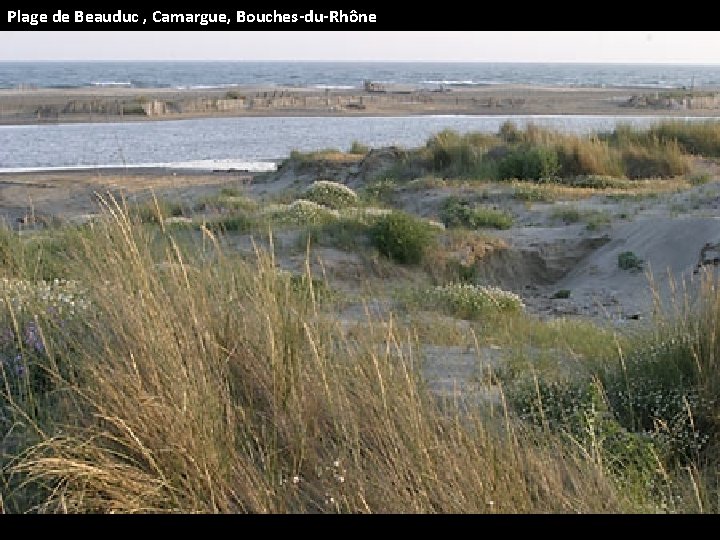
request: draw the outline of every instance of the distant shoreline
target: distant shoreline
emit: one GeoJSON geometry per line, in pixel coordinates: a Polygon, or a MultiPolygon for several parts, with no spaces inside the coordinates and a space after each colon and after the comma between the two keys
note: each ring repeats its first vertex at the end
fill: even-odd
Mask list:
{"type": "Polygon", "coordinates": [[[403,85],[389,85],[381,91],[368,91],[361,89],[326,89],[287,87],[240,86],[231,88],[178,90],[166,88],[146,89],[118,87],[92,87],[61,89],[0,89],[0,125],[41,125],[45,124],[131,122],[209,118],[261,117],[339,117],[457,115],[495,116],[504,115],[539,115],[696,116],[720,117],[720,90],[652,90],[633,87],[547,87],[523,85],[496,85],[465,87],[447,87],[440,90],[409,88],[403,85]]]}

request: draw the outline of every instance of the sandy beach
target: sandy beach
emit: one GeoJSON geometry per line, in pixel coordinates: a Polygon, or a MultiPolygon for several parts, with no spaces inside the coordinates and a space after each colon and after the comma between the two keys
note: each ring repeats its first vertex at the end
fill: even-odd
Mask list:
{"type": "Polygon", "coordinates": [[[357,89],[350,90],[248,86],[225,89],[196,90],[119,88],[27,89],[0,90],[0,124],[15,124],[165,120],[210,117],[264,116],[395,116],[418,115],[505,115],[509,114],[528,115],[625,115],[720,116],[720,91],[709,89],[701,91],[657,91],[635,88],[569,88],[514,85],[490,85],[477,87],[440,87],[433,90],[408,87],[386,87],[373,91],[357,89]]]}

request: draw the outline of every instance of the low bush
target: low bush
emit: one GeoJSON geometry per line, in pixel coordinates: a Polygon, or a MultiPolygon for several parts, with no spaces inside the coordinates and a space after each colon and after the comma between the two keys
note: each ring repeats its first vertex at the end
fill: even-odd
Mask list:
{"type": "Polygon", "coordinates": [[[306,191],[304,195],[304,199],[332,209],[340,209],[355,206],[358,202],[358,195],[350,188],[340,183],[329,181],[321,180],[313,183],[306,191]]]}
{"type": "Polygon", "coordinates": [[[465,283],[454,283],[446,285],[442,285],[423,291],[420,295],[421,304],[427,307],[439,308],[447,314],[464,319],[477,319],[490,314],[508,312],[520,312],[524,307],[522,300],[517,294],[495,287],[482,286],[465,283]]]}
{"type": "Polygon", "coordinates": [[[618,254],[618,266],[620,269],[634,271],[640,271],[643,267],[644,261],[637,256],[634,252],[630,251],[626,251],[618,254]]]}
{"type": "Polygon", "coordinates": [[[435,241],[436,229],[425,221],[401,211],[396,211],[388,215],[379,217],[370,230],[370,236],[373,244],[378,250],[382,254],[397,262],[404,264],[417,264],[421,261],[426,249],[435,241]]]}
{"type": "Polygon", "coordinates": [[[509,229],[513,223],[513,217],[508,213],[504,211],[492,208],[473,206],[467,201],[464,201],[456,197],[448,197],[444,202],[441,209],[441,217],[443,224],[447,227],[463,227],[471,229],[489,228],[504,229],[509,229]]]}
{"type": "Polygon", "coordinates": [[[499,179],[524,179],[538,181],[547,181],[556,178],[560,172],[560,164],[558,154],[553,147],[523,145],[514,149],[500,161],[498,171],[499,179]]]}

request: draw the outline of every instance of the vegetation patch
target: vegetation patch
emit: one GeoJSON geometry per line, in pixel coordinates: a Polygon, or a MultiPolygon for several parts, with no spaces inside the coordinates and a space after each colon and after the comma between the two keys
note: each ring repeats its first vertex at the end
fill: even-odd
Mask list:
{"type": "Polygon", "coordinates": [[[401,211],[395,211],[390,214],[378,218],[370,230],[370,236],[373,244],[380,253],[401,264],[418,264],[422,259],[428,247],[432,245],[436,237],[436,228],[425,221],[401,211]]]}
{"type": "Polygon", "coordinates": [[[428,308],[440,309],[447,314],[464,319],[477,319],[487,315],[497,313],[518,312],[523,310],[524,306],[522,299],[516,294],[496,287],[483,286],[464,283],[456,283],[445,285],[441,285],[422,291],[419,296],[422,305],[428,308]]]}
{"type": "Polygon", "coordinates": [[[471,229],[489,228],[504,229],[509,229],[513,223],[513,218],[509,213],[497,209],[471,205],[468,201],[465,201],[457,197],[447,197],[443,203],[441,210],[441,217],[443,224],[447,227],[463,227],[471,229]]]}
{"type": "Polygon", "coordinates": [[[298,199],[288,205],[276,204],[278,205],[269,205],[262,210],[262,214],[266,219],[280,224],[301,225],[316,224],[329,222],[338,219],[340,215],[338,211],[308,200],[302,199],[298,199]]]}
{"type": "Polygon", "coordinates": [[[366,185],[362,191],[364,200],[369,203],[379,203],[392,204],[399,188],[397,181],[391,178],[383,178],[371,182],[366,185]]]}
{"type": "Polygon", "coordinates": [[[153,199],[137,206],[133,213],[141,223],[149,223],[160,224],[165,218],[174,217],[180,217],[185,216],[185,210],[183,205],[179,202],[153,198],[153,199]]]}
{"type": "Polygon", "coordinates": [[[634,271],[636,272],[642,270],[644,265],[644,261],[640,258],[632,251],[626,251],[618,254],[618,268],[625,270],[634,271]]]}
{"type": "Polygon", "coordinates": [[[321,162],[340,163],[354,163],[363,159],[364,155],[345,152],[335,148],[329,148],[320,150],[308,152],[304,152],[296,150],[291,151],[289,161],[304,165],[321,162]]]}
{"type": "Polygon", "coordinates": [[[557,152],[552,148],[540,146],[524,145],[510,151],[499,163],[498,168],[499,179],[503,180],[512,179],[518,179],[538,181],[551,181],[559,176],[560,170],[560,165],[557,152]]]}
{"type": "Polygon", "coordinates": [[[701,129],[692,127],[682,136],[684,128],[658,127],[643,131],[638,131],[621,126],[611,133],[582,136],[566,134],[529,125],[523,131],[511,123],[505,123],[497,135],[474,133],[461,134],[451,130],[445,130],[429,138],[424,148],[409,152],[405,160],[393,168],[394,178],[406,178],[411,174],[419,176],[424,172],[454,178],[464,178],[474,180],[502,180],[515,179],[542,183],[549,182],[573,183],[588,177],[587,184],[611,184],[610,179],[670,178],[688,173],[690,169],[689,155],[696,152],[698,144],[689,142],[694,138],[690,134],[701,129]]]}
{"type": "Polygon", "coordinates": [[[368,146],[358,141],[353,141],[351,147],[349,151],[350,154],[365,155],[369,153],[370,149],[368,146]]]}
{"type": "MultiPolygon", "coordinates": [[[[229,215],[216,216],[203,221],[195,221],[195,227],[205,226],[209,230],[216,233],[225,233],[229,232],[236,233],[243,233],[256,229],[259,223],[258,219],[251,215],[241,212],[237,212],[229,215]]],[[[181,222],[178,226],[184,226],[181,222]]]]}
{"type": "Polygon", "coordinates": [[[355,206],[358,202],[358,195],[349,187],[339,183],[325,180],[321,180],[313,183],[306,191],[304,195],[304,199],[332,209],[340,209],[355,206]]]}
{"type": "Polygon", "coordinates": [[[553,219],[561,221],[566,224],[570,224],[577,223],[581,220],[583,216],[581,212],[578,208],[574,207],[562,207],[554,210],[551,215],[553,219]]]}
{"type": "Polygon", "coordinates": [[[364,220],[351,217],[341,217],[340,219],[310,226],[302,232],[298,240],[298,247],[304,248],[309,244],[335,248],[350,252],[355,252],[369,245],[370,241],[370,225],[364,220]]]}

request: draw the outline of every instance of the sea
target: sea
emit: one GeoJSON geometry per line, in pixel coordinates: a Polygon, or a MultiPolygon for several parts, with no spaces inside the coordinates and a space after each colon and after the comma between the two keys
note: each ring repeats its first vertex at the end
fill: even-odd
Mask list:
{"type": "MultiPolygon", "coordinates": [[[[205,170],[271,170],[294,149],[305,151],[329,148],[348,149],[354,140],[372,147],[394,145],[409,147],[420,145],[432,134],[447,128],[463,131],[496,132],[502,123],[510,119],[521,127],[529,123],[575,133],[612,130],[619,122],[646,127],[663,117],[565,116],[451,116],[379,117],[301,117],[223,118],[139,122],[0,126],[0,172],[106,167],[163,167],[205,170]]],[[[0,62],[0,89],[105,87],[207,89],[250,85],[342,89],[361,88],[364,80],[417,86],[421,88],[486,86],[504,84],[583,87],[634,87],[646,89],[720,88],[720,65],[538,64],[502,63],[374,63],[302,62],[167,62],[0,62]]]]}

